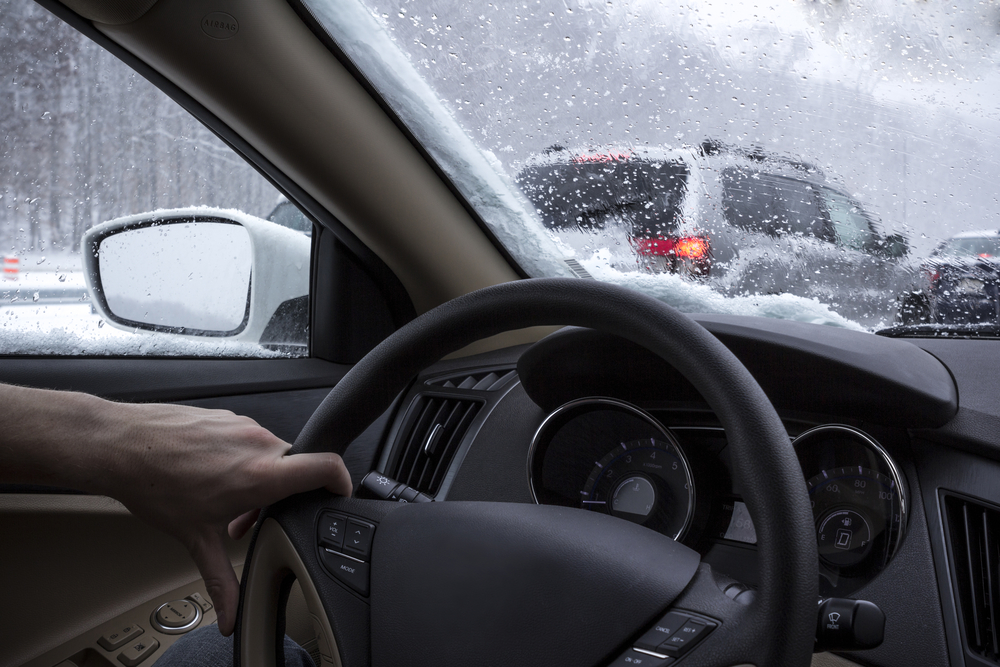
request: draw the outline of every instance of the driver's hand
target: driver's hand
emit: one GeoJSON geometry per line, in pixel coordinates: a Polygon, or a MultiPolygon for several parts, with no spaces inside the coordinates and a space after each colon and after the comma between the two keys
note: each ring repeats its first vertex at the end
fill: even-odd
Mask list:
{"type": "Polygon", "coordinates": [[[206,583],[207,590],[217,610],[219,631],[228,636],[233,632],[240,587],[225,549],[226,531],[235,539],[242,537],[255,521],[260,508],[291,495],[323,487],[338,495],[350,496],[353,484],[340,456],[330,453],[288,455],[290,446],[250,419],[225,411],[164,404],[114,404],[113,432],[115,456],[104,493],[121,501],[135,515],[181,540],[191,554],[206,583]]]}

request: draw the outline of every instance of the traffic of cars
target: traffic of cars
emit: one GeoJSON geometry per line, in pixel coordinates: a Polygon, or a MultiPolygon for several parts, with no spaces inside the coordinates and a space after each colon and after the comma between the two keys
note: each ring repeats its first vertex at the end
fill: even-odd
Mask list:
{"type": "Polygon", "coordinates": [[[960,233],[940,243],[929,256],[922,261],[908,290],[900,295],[898,321],[902,325],[945,325],[978,326],[994,330],[1000,323],[1000,233],[996,230],[980,230],[960,233]]]}
{"type": "Polygon", "coordinates": [[[725,294],[794,294],[828,303],[839,299],[838,294],[848,291],[855,295],[853,309],[878,313],[888,311],[909,277],[907,240],[898,233],[885,235],[879,222],[855,200],[832,185],[817,166],[755,149],[706,140],[696,147],[664,150],[581,152],[555,146],[529,161],[515,179],[536,207],[545,226],[584,258],[602,248],[612,248],[612,264],[620,269],[676,274],[705,282],[725,294]]]}

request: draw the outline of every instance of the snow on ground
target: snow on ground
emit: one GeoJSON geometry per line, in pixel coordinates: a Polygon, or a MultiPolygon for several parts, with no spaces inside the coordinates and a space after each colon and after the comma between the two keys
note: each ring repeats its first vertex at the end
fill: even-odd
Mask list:
{"type": "Polygon", "coordinates": [[[0,355],[163,356],[236,357],[269,358],[285,357],[289,355],[265,349],[256,344],[208,338],[199,340],[169,334],[141,331],[129,332],[120,330],[104,323],[100,316],[93,312],[89,303],[80,304],[22,305],[0,305],[0,355]]]}

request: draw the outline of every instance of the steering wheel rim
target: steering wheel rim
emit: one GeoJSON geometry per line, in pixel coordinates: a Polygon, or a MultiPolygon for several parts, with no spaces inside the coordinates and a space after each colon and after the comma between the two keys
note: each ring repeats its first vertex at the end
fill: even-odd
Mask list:
{"type": "MultiPolygon", "coordinates": [[[[721,628],[685,658],[685,664],[717,665],[743,663],[789,666],[808,664],[811,654],[818,594],[817,555],[805,482],[783,425],[756,381],[729,350],[692,319],[658,300],[618,286],[588,280],[534,279],[502,284],[473,292],[443,305],[414,320],[378,345],[339,382],[311,417],[296,442],[292,452],[331,451],[339,453],[387,408],[419,370],[471,342],[509,330],[542,325],[571,325],[594,328],[626,338],[658,354],[691,381],[723,423],[730,446],[734,479],[740,486],[757,530],[760,587],[753,601],[741,610],[723,594],[704,564],[678,599],[668,601],[673,606],[728,615],[721,628]]],[[[266,581],[272,591],[276,581],[289,581],[292,573],[286,562],[263,572],[253,553],[262,526],[305,501],[300,496],[263,511],[246,559],[237,623],[236,664],[274,664],[269,655],[260,663],[251,655],[254,637],[271,635],[268,647],[274,647],[274,628],[255,627],[268,615],[246,613],[247,599],[275,599],[253,594],[255,582],[266,581]]],[[[309,561],[311,524],[300,535],[286,525],[292,542],[302,559],[309,561]]],[[[325,630],[321,619],[313,618],[318,629],[333,634],[335,612],[324,599],[324,610],[312,613],[328,616],[325,630]]],[[[330,502],[331,495],[314,491],[310,502],[330,502]]],[[[312,595],[313,585],[302,582],[312,595]]],[[[293,574],[301,580],[303,568],[293,574]]]]}

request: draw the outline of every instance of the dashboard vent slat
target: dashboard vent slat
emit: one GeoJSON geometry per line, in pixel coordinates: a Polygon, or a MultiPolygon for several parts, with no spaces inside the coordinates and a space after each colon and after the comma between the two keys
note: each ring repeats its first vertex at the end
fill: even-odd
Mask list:
{"type": "Polygon", "coordinates": [[[1000,547],[997,536],[1000,529],[1000,510],[969,499],[948,494],[943,497],[956,588],[967,647],[972,654],[1000,665],[1000,636],[998,632],[1000,609],[1000,547]]]}
{"type": "MultiPolygon", "coordinates": [[[[389,471],[390,476],[430,496],[436,495],[453,459],[481,406],[480,401],[470,399],[421,395],[416,399],[416,403],[410,411],[411,416],[396,442],[395,463],[389,471]]],[[[484,378],[480,377],[476,382],[481,382],[484,378]]]]}
{"type": "Polygon", "coordinates": [[[505,385],[517,372],[512,369],[501,369],[490,371],[484,371],[473,373],[463,373],[451,376],[434,378],[426,380],[424,384],[442,388],[448,388],[467,389],[477,391],[494,391],[505,385]]]}

